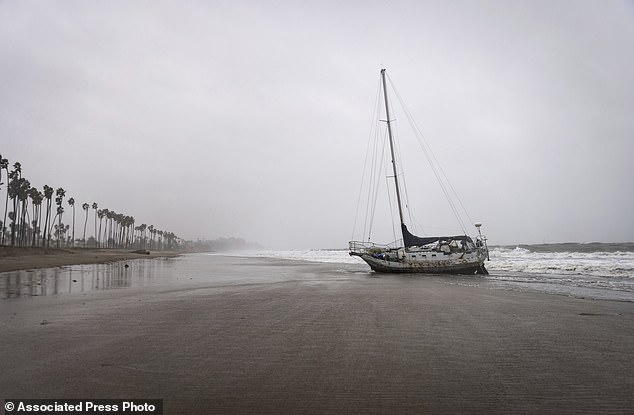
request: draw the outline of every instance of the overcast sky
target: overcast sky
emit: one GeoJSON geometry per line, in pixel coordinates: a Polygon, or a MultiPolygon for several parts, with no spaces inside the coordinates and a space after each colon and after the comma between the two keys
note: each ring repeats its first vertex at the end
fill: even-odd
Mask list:
{"type": "MultiPolygon", "coordinates": [[[[474,221],[481,221],[491,244],[634,240],[634,3],[630,1],[391,1],[0,1],[0,155],[22,163],[24,176],[35,186],[63,187],[79,203],[92,202],[189,239],[235,236],[279,248],[344,248],[351,237],[380,69],[385,66],[474,221]]],[[[434,214],[421,205],[417,220],[435,233],[434,214]]],[[[428,193],[407,175],[409,199],[425,198],[428,193]]]]}

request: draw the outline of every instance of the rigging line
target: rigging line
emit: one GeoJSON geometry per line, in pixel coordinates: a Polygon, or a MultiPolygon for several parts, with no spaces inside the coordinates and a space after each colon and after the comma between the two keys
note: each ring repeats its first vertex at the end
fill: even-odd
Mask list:
{"type": "MultiPolygon", "coordinates": [[[[450,188],[454,196],[458,201],[463,212],[469,221],[469,222],[473,223],[473,222],[459,195],[453,186],[442,166],[442,165],[438,160],[426,139],[425,139],[424,135],[418,126],[414,118],[408,110],[398,92],[392,83],[390,78],[390,83],[394,89],[395,93],[399,99],[409,121],[418,138],[420,146],[426,146],[434,161],[434,165],[438,167],[446,183],[450,188]]],[[[463,218],[458,218],[461,223],[463,218]]],[[[463,230],[466,232],[463,225],[463,230]]]]}
{"type": "MultiPolygon", "coordinates": [[[[392,144],[393,150],[391,154],[391,158],[396,158],[396,160],[391,160],[391,164],[393,165],[393,174],[397,177],[394,177],[395,195],[394,197],[399,206],[399,211],[400,213],[398,221],[398,229],[401,230],[402,214],[400,207],[403,200],[398,200],[400,193],[398,187],[405,190],[405,187],[402,163],[397,163],[401,158],[400,149],[398,145],[398,138],[397,123],[395,118],[388,118],[387,108],[386,111],[386,123],[388,130],[391,126],[392,136],[392,144]],[[397,180],[398,177],[404,180],[397,180]]],[[[397,234],[395,226],[395,217],[393,209],[393,202],[392,197],[390,194],[390,177],[388,174],[387,178],[386,185],[390,210],[390,221],[392,225],[393,237],[397,240],[397,234]]],[[[390,95],[384,90],[383,92],[389,106],[393,107],[390,95]]],[[[389,170],[389,166],[385,166],[387,172],[389,170]]]]}
{"type": "MultiPolygon", "coordinates": [[[[390,121],[392,128],[392,136],[396,154],[395,156],[399,162],[397,165],[397,174],[400,179],[398,182],[404,194],[404,201],[408,217],[410,223],[414,223],[412,212],[410,208],[410,204],[405,177],[404,167],[402,154],[400,149],[400,145],[398,127],[398,123],[396,118],[392,118],[390,121]]],[[[384,92],[387,96],[391,109],[395,107],[390,96],[385,90],[384,92]]]]}
{"type": "Polygon", "coordinates": [[[393,139],[398,159],[401,161],[399,165],[400,169],[398,173],[401,180],[398,182],[402,184],[402,189],[404,194],[405,200],[405,205],[410,225],[415,223],[414,218],[410,206],[410,202],[407,184],[405,176],[403,158],[401,155],[400,142],[398,139],[398,123],[394,122],[393,124],[393,139]]]}
{"type": "Polygon", "coordinates": [[[371,203],[374,185],[374,178],[376,167],[376,154],[377,150],[376,136],[373,142],[372,152],[372,156],[368,180],[368,189],[366,205],[366,211],[364,221],[364,230],[363,234],[365,237],[368,227],[368,222],[371,216],[370,215],[371,203]]]}
{"type": "Polygon", "coordinates": [[[368,160],[371,146],[371,141],[370,143],[371,135],[368,140],[368,144],[366,149],[366,153],[364,163],[363,172],[361,180],[361,183],[358,194],[356,210],[355,211],[355,216],[354,220],[352,233],[351,240],[355,240],[355,236],[361,203],[361,197],[363,193],[365,173],[366,173],[368,160]]]}
{"type": "Polygon", "coordinates": [[[393,232],[393,238],[396,239],[397,237],[396,231],[394,223],[395,222],[394,217],[395,216],[393,207],[392,198],[390,194],[389,187],[390,189],[390,177],[388,174],[386,177],[386,184],[388,199],[390,211],[390,215],[392,228],[393,232]]]}
{"type": "Polygon", "coordinates": [[[380,167],[377,163],[377,159],[378,147],[380,143],[379,136],[380,138],[380,132],[378,128],[378,100],[375,109],[375,117],[373,121],[374,129],[374,141],[372,162],[368,186],[368,198],[366,206],[366,228],[364,229],[364,238],[366,234],[365,230],[367,230],[368,240],[371,234],[372,224],[374,214],[375,202],[371,203],[375,199],[375,195],[377,191],[376,179],[374,178],[380,176],[380,167]],[[379,172],[376,171],[378,167],[379,172]]]}
{"type": "MultiPolygon", "coordinates": [[[[375,127],[375,121],[377,117],[378,105],[380,98],[380,88],[381,84],[379,80],[377,86],[375,99],[372,114],[370,131],[368,137],[368,143],[366,148],[366,152],[360,187],[358,196],[354,222],[353,227],[353,231],[351,240],[354,240],[356,231],[360,205],[361,205],[361,197],[363,193],[364,183],[368,167],[368,160],[370,153],[373,135],[375,127]]],[[[367,221],[367,203],[366,205],[366,220],[364,220],[364,225],[362,239],[364,238],[366,229],[365,225],[367,221]]]]}
{"type": "MultiPolygon", "coordinates": [[[[436,178],[447,200],[450,207],[454,213],[459,223],[461,219],[458,215],[452,200],[445,187],[435,168],[433,161],[430,158],[424,146],[420,146],[423,152],[429,163],[430,167],[436,178]]],[[[395,87],[393,83],[390,78],[390,84],[395,94],[399,100],[401,107],[407,115],[411,126],[411,117],[406,108],[403,101],[395,87]]],[[[411,209],[409,212],[411,218],[411,209]]],[[[418,137],[416,138],[420,141],[418,137]]],[[[389,80],[389,74],[388,77],[389,80]]],[[[416,131],[413,132],[416,133],[416,131]]]]}
{"type": "MultiPolygon", "coordinates": [[[[399,183],[402,190],[403,190],[405,207],[409,221],[408,223],[416,230],[413,225],[416,223],[411,207],[405,171],[405,164],[403,160],[399,137],[398,124],[397,120],[395,117],[392,121],[393,140],[396,151],[396,156],[400,163],[396,166],[399,168],[398,175],[400,178],[399,183]]],[[[388,93],[388,98],[391,108],[395,108],[392,98],[388,93]]]]}
{"type": "Polygon", "coordinates": [[[457,200],[463,212],[469,221],[473,222],[465,207],[443,168],[436,157],[430,146],[426,141],[410,113],[409,119],[412,124],[412,128],[416,129],[417,136],[420,136],[420,138],[417,137],[421,146],[426,146],[429,153],[433,160],[435,168],[440,172],[439,176],[443,190],[447,195],[448,200],[457,219],[466,235],[466,228],[462,219],[462,217],[459,213],[451,194],[457,200]],[[446,190],[446,186],[449,186],[450,192],[446,190]]]}
{"type": "Polygon", "coordinates": [[[387,143],[387,132],[383,132],[383,139],[379,141],[378,129],[377,131],[377,144],[382,144],[380,148],[381,150],[380,155],[380,159],[375,161],[375,168],[373,192],[373,200],[371,204],[371,211],[369,215],[368,241],[369,241],[373,226],[376,210],[377,203],[381,181],[382,174],[386,151],[387,143]]]}
{"type": "Polygon", "coordinates": [[[411,114],[408,114],[408,117],[416,133],[420,136],[420,140],[425,143],[431,155],[434,160],[436,165],[442,174],[444,178],[446,183],[450,188],[453,194],[457,200],[463,212],[471,224],[473,222],[460,197],[458,193],[453,186],[441,164],[436,157],[430,146],[425,139],[423,134],[411,114]]]}
{"type": "Polygon", "coordinates": [[[372,202],[374,198],[375,186],[374,182],[376,182],[374,178],[376,174],[377,145],[376,130],[375,135],[373,143],[373,151],[372,156],[371,167],[368,184],[368,192],[366,206],[366,210],[364,232],[364,237],[371,234],[372,221],[373,213],[372,215],[373,206],[372,202]]]}
{"type": "MultiPolygon", "coordinates": [[[[398,129],[398,124],[394,118],[392,124],[392,133],[396,156],[399,162],[397,165],[397,173],[400,179],[399,180],[400,187],[402,188],[404,196],[405,207],[407,210],[410,221],[411,221],[411,212],[409,208],[409,200],[407,190],[407,185],[405,180],[405,176],[403,159],[400,147],[400,143],[398,129]]],[[[391,107],[394,108],[393,104],[391,107]]],[[[390,102],[391,105],[391,99],[390,102]]]]}
{"type": "Polygon", "coordinates": [[[391,86],[400,103],[403,110],[414,131],[420,145],[441,188],[449,205],[453,212],[455,217],[465,234],[467,233],[464,223],[444,182],[446,181],[455,196],[459,201],[468,218],[470,218],[451,183],[448,179],[445,173],[430,147],[424,138],[422,133],[416,124],[391,79],[388,74],[388,78],[391,86]],[[442,179],[443,175],[445,180],[442,179]]]}
{"type": "Polygon", "coordinates": [[[379,132],[377,128],[378,124],[378,111],[380,99],[380,82],[377,86],[377,94],[375,102],[371,127],[371,134],[370,138],[374,140],[369,144],[372,144],[372,156],[368,173],[368,187],[364,223],[364,228],[362,237],[365,241],[365,235],[370,236],[372,224],[371,225],[372,215],[370,212],[372,207],[371,201],[373,198],[373,189],[376,188],[375,181],[376,170],[377,148],[379,144],[379,132]]]}
{"type": "Polygon", "coordinates": [[[427,233],[425,230],[426,226],[424,226],[414,218],[413,227],[414,231],[416,231],[415,233],[419,232],[424,235],[428,234],[427,233]]]}
{"type": "Polygon", "coordinates": [[[374,128],[374,134],[375,138],[374,145],[374,155],[373,159],[371,180],[368,197],[368,211],[366,219],[368,226],[367,236],[369,242],[371,238],[380,186],[382,174],[384,154],[385,152],[385,138],[381,139],[383,132],[381,131],[380,116],[380,97],[381,83],[379,79],[377,91],[378,94],[375,109],[374,128]]]}
{"type": "Polygon", "coordinates": [[[408,185],[406,178],[404,158],[403,159],[401,148],[401,143],[399,139],[398,122],[393,122],[393,133],[394,143],[398,159],[400,162],[398,165],[399,169],[398,173],[400,178],[399,182],[403,191],[404,197],[405,208],[407,212],[407,216],[409,220],[408,224],[413,232],[417,231],[415,216],[411,205],[409,196],[408,185]]]}

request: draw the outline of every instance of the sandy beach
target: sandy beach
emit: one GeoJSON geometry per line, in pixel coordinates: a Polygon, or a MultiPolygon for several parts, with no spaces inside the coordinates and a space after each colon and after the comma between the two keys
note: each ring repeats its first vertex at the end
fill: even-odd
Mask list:
{"type": "Polygon", "coordinates": [[[137,289],[117,289],[73,295],[9,298],[0,301],[1,398],[164,398],[165,414],[246,413],[630,413],[634,405],[634,303],[580,299],[563,296],[492,289],[480,284],[478,278],[425,277],[371,274],[361,265],[316,264],[293,261],[187,255],[169,260],[165,275],[173,274],[174,282],[137,289]]]}
{"type": "Polygon", "coordinates": [[[147,251],[147,253],[140,253],[133,250],[119,249],[71,248],[56,249],[54,248],[22,248],[0,247],[0,272],[4,272],[31,269],[49,268],[70,265],[101,263],[134,259],[165,257],[173,257],[179,255],[178,253],[166,251],[147,251]]]}

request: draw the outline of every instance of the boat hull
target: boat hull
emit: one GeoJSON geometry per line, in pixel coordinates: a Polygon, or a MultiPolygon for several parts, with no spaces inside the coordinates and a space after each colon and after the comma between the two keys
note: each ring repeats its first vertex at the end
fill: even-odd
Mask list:
{"type": "Polygon", "coordinates": [[[486,258],[486,250],[479,250],[467,253],[454,253],[446,255],[439,253],[428,253],[422,256],[420,252],[411,253],[400,250],[384,252],[380,254],[375,254],[365,251],[366,252],[351,251],[350,255],[359,257],[369,265],[374,272],[393,273],[462,274],[488,274],[484,265],[486,258]]]}
{"type": "Polygon", "coordinates": [[[483,263],[474,263],[445,265],[435,264],[425,264],[409,262],[383,260],[372,257],[368,255],[360,255],[360,258],[364,260],[374,272],[389,273],[409,273],[446,274],[456,274],[463,275],[468,274],[485,273],[486,269],[483,263]]]}

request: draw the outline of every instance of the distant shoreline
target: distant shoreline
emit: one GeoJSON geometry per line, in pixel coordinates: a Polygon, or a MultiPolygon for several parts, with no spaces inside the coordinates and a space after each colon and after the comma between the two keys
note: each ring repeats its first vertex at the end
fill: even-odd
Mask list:
{"type": "Polygon", "coordinates": [[[33,269],[50,268],[72,265],[103,263],[135,259],[141,259],[165,257],[175,257],[181,255],[181,252],[169,251],[152,251],[117,249],[77,248],[65,248],[61,249],[53,248],[0,247],[0,272],[6,272],[33,269]]]}

